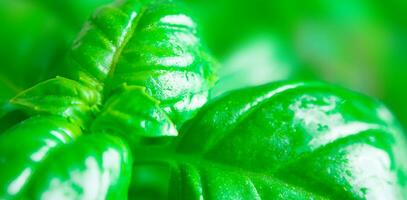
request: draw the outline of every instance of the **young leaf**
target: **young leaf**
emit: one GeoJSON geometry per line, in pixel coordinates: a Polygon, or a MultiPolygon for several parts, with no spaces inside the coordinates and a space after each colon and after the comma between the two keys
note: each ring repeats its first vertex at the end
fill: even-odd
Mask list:
{"type": "Polygon", "coordinates": [[[84,86],[74,81],[61,77],[56,77],[58,78],[48,80],[37,85],[21,93],[12,99],[11,102],[16,105],[20,106],[29,112],[34,113],[45,113],[59,115],[69,118],[72,121],[74,121],[83,126],[84,123],[89,121],[92,113],[97,110],[97,105],[99,104],[100,100],[99,94],[95,91],[84,86]]]}
{"type": "Polygon", "coordinates": [[[27,116],[19,114],[16,108],[9,104],[9,100],[23,90],[32,86],[45,79],[53,77],[63,62],[63,58],[73,41],[76,34],[90,14],[95,8],[112,0],[93,0],[89,1],[77,0],[64,1],[46,0],[26,1],[2,0],[0,3],[0,22],[4,28],[0,32],[0,41],[1,45],[0,52],[0,90],[0,133],[9,128],[18,122],[24,120],[27,116]]]}
{"type": "Polygon", "coordinates": [[[91,129],[95,133],[103,132],[107,133],[116,134],[124,138],[133,146],[138,143],[140,139],[147,138],[169,136],[177,136],[178,132],[175,126],[165,113],[159,108],[159,102],[158,102],[145,93],[145,89],[137,86],[128,87],[128,86],[123,89],[124,91],[112,97],[106,102],[105,106],[99,115],[93,122],[91,129]]]}
{"type": "Polygon", "coordinates": [[[389,111],[379,103],[364,96],[325,84],[293,82],[291,83],[277,83],[235,91],[210,103],[181,131],[181,137],[173,152],[153,148],[145,149],[141,148],[135,152],[135,175],[142,173],[149,178],[142,179],[138,176],[134,176],[132,192],[136,195],[153,197],[159,195],[172,199],[384,199],[400,199],[406,196],[407,189],[403,182],[406,178],[407,162],[403,154],[407,149],[406,141],[389,111]],[[154,173],[159,166],[166,174],[154,173]]]}

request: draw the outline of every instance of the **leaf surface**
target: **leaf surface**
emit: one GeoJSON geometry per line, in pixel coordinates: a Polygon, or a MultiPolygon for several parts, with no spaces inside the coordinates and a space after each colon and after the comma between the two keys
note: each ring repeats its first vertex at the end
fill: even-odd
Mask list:
{"type": "MultiPolygon", "coordinates": [[[[84,27],[74,44],[67,58],[67,70],[64,77],[58,77],[43,82],[20,93],[11,102],[34,116],[28,120],[41,121],[50,117],[65,118],[68,124],[79,127],[86,135],[72,141],[68,144],[60,144],[38,163],[36,170],[26,174],[20,179],[27,185],[14,193],[5,190],[0,194],[12,198],[24,197],[31,199],[56,198],[81,199],[126,199],[131,176],[132,156],[131,150],[151,139],[173,137],[178,135],[177,127],[192,117],[208,98],[208,90],[215,80],[214,71],[215,64],[201,43],[195,22],[183,8],[173,2],[143,2],[134,0],[116,2],[98,9],[84,27]]],[[[18,162],[25,163],[31,152],[39,151],[43,146],[39,145],[23,151],[16,151],[18,162]]],[[[53,135],[53,130],[34,130],[33,135],[53,135]]],[[[0,160],[4,160],[1,166],[10,171],[13,165],[5,166],[12,158],[0,156],[0,160]]],[[[8,181],[19,181],[17,173],[25,173],[24,168],[18,168],[16,173],[9,177],[8,181]]],[[[4,135],[12,142],[14,133],[4,135]]],[[[33,124],[23,125],[26,132],[33,124]]],[[[0,153],[5,153],[9,150],[5,148],[0,153]]],[[[43,143],[47,140],[39,138],[43,143]]]]}
{"type": "Polygon", "coordinates": [[[139,149],[139,154],[150,152],[141,159],[135,159],[135,168],[131,192],[135,195],[144,195],[153,198],[159,193],[163,198],[176,199],[330,199],[378,199],[382,198],[399,199],[406,195],[406,187],[402,184],[406,177],[407,163],[402,153],[407,151],[406,141],[390,112],[381,104],[367,97],[339,88],[319,83],[289,82],[279,82],[272,84],[239,90],[220,97],[203,108],[196,118],[186,125],[181,132],[181,137],[173,152],[157,149],[139,149]],[[135,175],[144,173],[149,174],[151,178],[143,180],[135,175]],[[159,168],[167,172],[163,175],[154,175],[159,168]]]}

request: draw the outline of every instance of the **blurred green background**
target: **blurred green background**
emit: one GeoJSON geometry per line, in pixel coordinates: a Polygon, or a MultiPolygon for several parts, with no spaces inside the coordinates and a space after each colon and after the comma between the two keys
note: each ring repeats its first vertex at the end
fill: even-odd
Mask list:
{"type": "MultiPolygon", "coordinates": [[[[216,96],[232,89],[265,83],[271,81],[289,79],[317,79],[337,84],[375,97],[383,101],[397,116],[405,127],[407,127],[407,46],[407,1],[365,1],[355,0],[333,1],[313,0],[303,1],[235,0],[184,0],[185,4],[193,10],[199,22],[204,41],[219,61],[221,65],[220,74],[222,78],[212,92],[216,96]]],[[[8,104],[8,100],[20,91],[42,80],[56,75],[58,70],[62,66],[63,58],[84,22],[95,8],[112,0],[1,0],[0,5],[0,61],[0,132],[25,115],[16,111],[8,104]]]]}

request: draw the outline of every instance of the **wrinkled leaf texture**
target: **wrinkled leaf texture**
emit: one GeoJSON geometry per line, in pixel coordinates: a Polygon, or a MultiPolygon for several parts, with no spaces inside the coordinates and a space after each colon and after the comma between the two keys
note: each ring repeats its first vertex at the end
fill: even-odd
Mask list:
{"type": "Polygon", "coordinates": [[[10,199],[28,198],[33,199],[54,198],[81,199],[126,199],[132,168],[132,149],[153,139],[165,136],[172,137],[178,135],[177,128],[194,115],[197,110],[207,101],[209,89],[215,80],[214,70],[216,65],[200,41],[196,23],[180,5],[168,1],[148,2],[130,0],[118,2],[99,8],[85,25],[74,44],[66,60],[67,71],[61,76],[48,80],[18,94],[11,102],[33,116],[1,135],[0,168],[8,176],[2,179],[0,197],[10,199]]]}

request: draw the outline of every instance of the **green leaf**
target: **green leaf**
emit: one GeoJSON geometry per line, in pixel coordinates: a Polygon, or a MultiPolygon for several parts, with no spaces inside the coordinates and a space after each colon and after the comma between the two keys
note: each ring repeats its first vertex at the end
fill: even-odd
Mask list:
{"type": "MultiPolygon", "coordinates": [[[[215,63],[199,40],[199,36],[195,22],[181,6],[173,3],[167,2],[142,3],[138,1],[117,2],[98,9],[84,27],[67,58],[67,67],[66,76],[74,80],[59,78],[42,83],[18,95],[13,101],[17,105],[23,106],[34,113],[50,113],[70,118],[84,128],[92,118],[88,116],[94,114],[99,121],[109,120],[109,110],[118,108],[108,108],[110,103],[124,100],[114,100],[124,94],[119,94],[123,85],[143,87],[149,97],[144,99],[159,102],[158,106],[146,105],[152,108],[147,115],[153,116],[155,123],[142,123],[141,116],[134,115],[128,116],[141,123],[130,125],[136,130],[125,133],[139,133],[130,137],[132,141],[141,136],[151,134],[164,136],[169,135],[176,135],[174,125],[179,127],[187,120],[191,118],[196,112],[208,99],[208,90],[215,80],[215,63]],[[105,107],[105,112],[98,113],[99,107],[105,107]]],[[[93,127],[102,127],[95,124],[93,127]]]]}
{"type": "MultiPolygon", "coordinates": [[[[22,178],[12,174],[10,178],[20,179],[27,185],[23,195],[5,191],[4,195],[11,198],[19,198],[36,199],[40,198],[97,199],[126,199],[131,176],[131,154],[127,145],[134,149],[147,141],[154,146],[165,146],[149,139],[169,138],[178,134],[176,127],[192,117],[208,98],[208,90],[215,80],[214,69],[216,64],[201,43],[195,22],[183,8],[171,2],[142,3],[136,0],[118,2],[99,8],[84,27],[67,58],[66,78],[60,77],[43,82],[17,95],[11,102],[27,111],[32,115],[47,115],[66,118],[69,124],[80,127],[83,132],[92,134],[81,137],[67,145],[60,145],[39,163],[38,171],[31,176],[24,174],[22,178]]],[[[27,158],[31,152],[39,151],[40,145],[30,149],[14,152],[18,157],[27,158]]],[[[0,150],[0,161],[5,158],[6,162],[0,164],[6,171],[13,165],[7,166],[7,157],[1,156],[8,148],[0,150]]],[[[53,131],[37,131],[33,134],[52,134],[53,131]]],[[[25,132],[35,125],[28,123],[25,132]]],[[[4,134],[6,139],[15,134],[4,134]]],[[[172,140],[165,140],[166,144],[172,140]]],[[[23,163],[27,161],[18,159],[23,163]]]]}
{"type": "Polygon", "coordinates": [[[52,116],[37,116],[24,121],[0,136],[0,168],[2,175],[0,182],[0,199],[56,199],[125,199],[127,195],[127,189],[130,180],[132,159],[130,151],[124,141],[117,137],[105,135],[95,135],[81,136],[80,128],[60,117],[52,116]],[[94,183],[97,179],[99,184],[94,183]]]}
{"type": "Polygon", "coordinates": [[[30,182],[25,195],[27,199],[118,199],[127,199],[127,189],[130,181],[131,175],[132,160],[131,153],[126,144],[119,138],[102,134],[97,135],[89,135],[81,137],[75,142],[64,146],[53,152],[42,164],[30,182]]]}
{"type": "Polygon", "coordinates": [[[87,1],[77,0],[64,1],[54,0],[19,1],[11,0],[2,0],[0,3],[0,22],[3,28],[0,32],[0,41],[1,45],[0,52],[0,91],[0,133],[18,122],[26,118],[26,115],[16,114],[15,108],[7,102],[19,92],[55,75],[62,63],[64,57],[74,39],[75,35],[80,29],[85,20],[96,7],[111,0],[91,0],[87,1]],[[9,120],[11,115],[14,120],[9,120]]]}
{"type": "Polygon", "coordinates": [[[66,117],[70,120],[75,122],[82,126],[85,122],[89,121],[92,113],[97,110],[97,106],[100,101],[100,97],[98,93],[74,81],[61,77],[56,77],[58,78],[48,80],[22,92],[11,100],[12,104],[19,106],[32,113],[43,113],[59,115],[66,117]]]}
{"type": "Polygon", "coordinates": [[[391,114],[383,105],[372,99],[343,89],[319,83],[289,82],[280,82],[236,91],[215,100],[202,109],[196,117],[181,130],[181,137],[173,151],[151,147],[138,149],[134,154],[144,156],[135,159],[134,177],[131,191],[136,195],[149,197],[153,199],[158,196],[171,199],[384,199],[400,199],[406,196],[407,189],[404,183],[406,179],[407,163],[403,152],[407,151],[406,139],[391,114]],[[156,173],[160,169],[164,174],[156,173]],[[145,178],[140,178],[143,173],[145,178]]]}
{"type": "MultiPolygon", "coordinates": [[[[407,87],[407,69],[406,45],[407,24],[406,17],[400,17],[407,8],[407,4],[402,1],[389,1],[386,6],[378,2],[370,1],[354,1],[350,0],[332,3],[321,0],[313,0],[304,2],[292,1],[236,0],[207,1],[203,0],[184,0],[189,6],[193,8],[201,19],[204,32],[204,38],[213,52],[222,61],[240,46],[243,40],[259,33],[269,33],[279,39],[279,44],[283,44],[284,49],[277,49],[278,59],[282,59],[281,54],[288,52],[285,58],[289,61],[299,62],[300,74],[304,71],[312,74],[319,79],[339,84],[378,98],[384,101],[407,129],[407,94],[400,91],[407,87]],[[237,26],[235,22],[239,22],[237,26]]],[[[256,69],[257,59],[252,62],[252,67],[256,69]]]]}
{"type": "Polygon", "coordinates": [[[18,199],[31,179],[32,174],[35,174],[39,167],[47,157],[50,152],[63,145],[74,141],[81,133],[80,129],[73,124],[60,117],[52,116],[37,116],[22,122],[13,128],[0,135],[0,169],[1,173],[0,184],[0,199],[18,199]]]}
{"type": "Polygon", "coordinates": [[[131,86],[133,87],[126,86],[121,93],[111,97],[106,103],[103,109],[96,119],[94,120],[91,128],[94,133],[101,132],[117,134],[125,139],[133,146],[141,141],[137,141],[145,137],[147,138],[169,136],[177,136],[178,132],[175,126],[165,113],[159,108],[159,102],[145,93],[145,89],[137,86],[131,86]]]}
{"type": "Polygon", "coordinates": [[[111,92],[123,84],[140,86],[145,87],[148,94],[159,101],[161,107],[178,126],[194,115],[196,110],[204,104],[208,97],[208,91],[216,79],[214,73],[216,63],[212,59],[201,43],[196,24],[187,12],[178,5],[172,2],[158,1],[143,4],[139,1],[130,0],[109,5],[99,9],[85,26],[76,41],[69,55],[67,63],[67,76],[96,89],[103,92],[106,99],[110,96],[111,92]]]}

